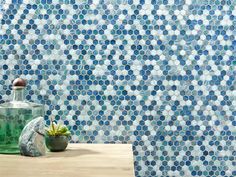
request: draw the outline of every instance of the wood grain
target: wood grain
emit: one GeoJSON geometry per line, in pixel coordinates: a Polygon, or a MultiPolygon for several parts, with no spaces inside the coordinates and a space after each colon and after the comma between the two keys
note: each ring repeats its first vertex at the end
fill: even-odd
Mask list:
{"type": "Polygon", "coordinates": [[[46,156],[40,157],[26,157],[18,155],[0,155],[0,177],[134,177],[133,156],[132,149],[132,145],[128,144],[70,144],[65,152],[61,152],[55,153],[49,152],[46,156]]]}

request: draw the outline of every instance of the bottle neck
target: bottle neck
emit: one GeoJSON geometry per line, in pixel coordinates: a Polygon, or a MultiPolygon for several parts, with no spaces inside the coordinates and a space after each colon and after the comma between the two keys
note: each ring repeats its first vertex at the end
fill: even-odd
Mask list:
{"type": "Polygon", "coordinates": [[[14,89],[13,92],[13,101],[24,101],[25,98],[24,93],[24,88],[20,88],[18,89],[14,89]]]}

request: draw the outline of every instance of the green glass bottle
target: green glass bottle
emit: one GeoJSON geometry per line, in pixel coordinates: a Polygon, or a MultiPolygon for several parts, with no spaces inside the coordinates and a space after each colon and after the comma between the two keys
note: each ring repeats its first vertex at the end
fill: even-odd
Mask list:
{"type": "Polygon", "coordinates": [[[25,101],[24,97],[24,93],[26,85],[26,84],[25,80],[19,78],[14,80],[13,85],[13,100],[0,105],[0,153],[3,154],[15,154],[19,153],[18,140],[21,133],[21,132],[26,124],[33,119],[38,117],[40,116],[44,116],[44,106],[39,104],[37,104],[30,102],[25,101]]]}

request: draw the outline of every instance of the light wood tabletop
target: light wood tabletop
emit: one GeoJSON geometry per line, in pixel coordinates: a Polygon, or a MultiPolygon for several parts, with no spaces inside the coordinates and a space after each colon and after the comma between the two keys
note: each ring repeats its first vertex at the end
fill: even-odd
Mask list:
{"type": "Polygon", "coordinates": [[[132,145],[128,144],[69,144],[67,151],[54,153],[50,152],[45,156],[41,157],[26,157],[18,155],[0,155],[0,177],[134,177],[134,169],[133,158],[132,145]]]}

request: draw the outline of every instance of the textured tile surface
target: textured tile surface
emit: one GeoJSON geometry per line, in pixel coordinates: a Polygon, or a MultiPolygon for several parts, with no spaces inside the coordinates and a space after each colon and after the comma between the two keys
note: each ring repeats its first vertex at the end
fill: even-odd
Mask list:
{"type": "Polygon", "coordinates": [[[48,123],[48,116],[53,116],[60,122],[67,124],[72,132],[72,142],[115,143],[127,142],[133,144],[135,159],[135,172],[137,177],[160,176],[224,176],[231,177],[236,176],[236,139],[236,93],[235,89],[236,85],[235,77],[236,73],[236,1],[184,0],[96,0],[92,1],[64,0],[1,0],[0,11],[1,26],[0,35],[0,101],[10,99],[10,89],[11,80],[18,76],[25,78],[30,82],[27,88],[27,99],[46,104],[46,119],[48,123]]]}

